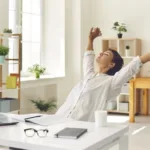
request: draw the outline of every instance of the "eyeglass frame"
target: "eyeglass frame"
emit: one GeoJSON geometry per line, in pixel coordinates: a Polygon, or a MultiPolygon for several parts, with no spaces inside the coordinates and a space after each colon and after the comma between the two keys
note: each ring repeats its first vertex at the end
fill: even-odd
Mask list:
{"type": "Polygon", "coordinates": [[[38,136],[41,137],[46,137],[48,132],[50,131],[47,129],[41,129],[37,130],[33,128],[26,128],[25,130],[24,128],[25,135],[28,137],[33,137],[35,134],[36,132],[38,136]],[[34,134],[32,136],[28,136],[26,132],[27,131],[29,130],[33,130],[34,132],[34,134]],[[42,132],[46,131],[46,132],[45,136],[40,136],[38,132],[39,131],[44,131],[42,132]]]}

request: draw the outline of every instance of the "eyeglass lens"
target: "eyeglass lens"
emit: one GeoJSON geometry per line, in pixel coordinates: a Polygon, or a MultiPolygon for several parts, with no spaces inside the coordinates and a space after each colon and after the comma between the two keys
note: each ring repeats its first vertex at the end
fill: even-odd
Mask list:
{"type": "Polygon", "coordinates": [[[30,137],[31,137],[35,135],[35,130],[33,129],[29,129],[25,131],[26,135],[30,137]]]}
{"type": "Polygon", "coordinates": [[[47,136],[48,130],[38,130],[37,132],[38,136],[43,137],[47,136]]]}

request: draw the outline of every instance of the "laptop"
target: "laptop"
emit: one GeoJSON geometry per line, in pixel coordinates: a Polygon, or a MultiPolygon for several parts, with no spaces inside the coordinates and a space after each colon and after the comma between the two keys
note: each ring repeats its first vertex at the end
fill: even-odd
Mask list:
{"type": "Polygon", "coordinates": [[[54,135],[54,137],[61,138],[73,139],[77,139],[83,135],[83,134],[87,132],[87,129],[83,128],[72,128],[66,127],[68,128],[65,128],[54,135]]]}
{"type": "Polygon", "coordinates": [[[0,121],[0,126],[15,125],[19,123],[20,122],[12,121],[0,121]]]}
{"type": "Polygon", "coordinates": [[[18,124],[19,122],[10,118],[8,118],[8,117],[1,114],[0,115],[0,126],[14,125],[18,124]]]}

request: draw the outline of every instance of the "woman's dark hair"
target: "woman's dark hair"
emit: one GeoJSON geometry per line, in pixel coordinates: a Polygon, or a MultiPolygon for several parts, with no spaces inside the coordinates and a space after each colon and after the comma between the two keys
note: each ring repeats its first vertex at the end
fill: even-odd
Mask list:
{"type": "Polygon", "coordinates": [[[123,59],[122,58],[119,53],[115,50],[111,49],[107,49],[112,52],[113,56],[113,60],[112,60],[115,64],[115,66],[108,71],[107,74],[109,75],[113,75],[121,69],[124,63],[123,59]]]}

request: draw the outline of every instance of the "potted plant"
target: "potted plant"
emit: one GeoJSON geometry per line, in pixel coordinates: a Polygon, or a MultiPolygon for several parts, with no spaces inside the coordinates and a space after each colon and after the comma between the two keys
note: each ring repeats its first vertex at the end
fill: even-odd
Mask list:
{"type": "Polygon", "coordinates": [[[122,38],[122,32],[127,32],[126,25],[123,23],[120,24],[119,22],[115,22],[113,28],[111,28],[117,31],[118,31],[118,38],[122,38]]]}
{"type": "Polygon", "coordinates": [[[9,48],[4,46],[0,45],[0,63],[4,63],[5,57],[9,52],[9,48]]]}
{"type": "Polygon", "coordinates": [[[57,100],[51,99],[53,100],[48,99],[50,100],[42,100],[39,98],[36,100],[34,100],[30,99],[30,100],[35,106],[39,111],[40,109],[40,112],[44,113],[42,112],[46,113],[44,112],[50,112],[55,109],[57,108],[56,101],[57,100]]]}
{"type": "Polygon", "coordinates": [[[127,45],[125,48],[126,55],[127,57],[130,56],[130,46],[127,45]]]}
{"type": "Polygon", "coordinates": [[[10,37],[12,33],[12,29],[5,28],[3,31],[3,35],[9,37],[10,37]]]}
{"type": "Polygon", "coordinates": [[[38,64],[34,64],[33,66],[28,68],[28,71],[35,74],[35,76],[37,79],[41,77],[39,76],[44,73],[46,69],[47,68],[42,67],[38,64]]]}

